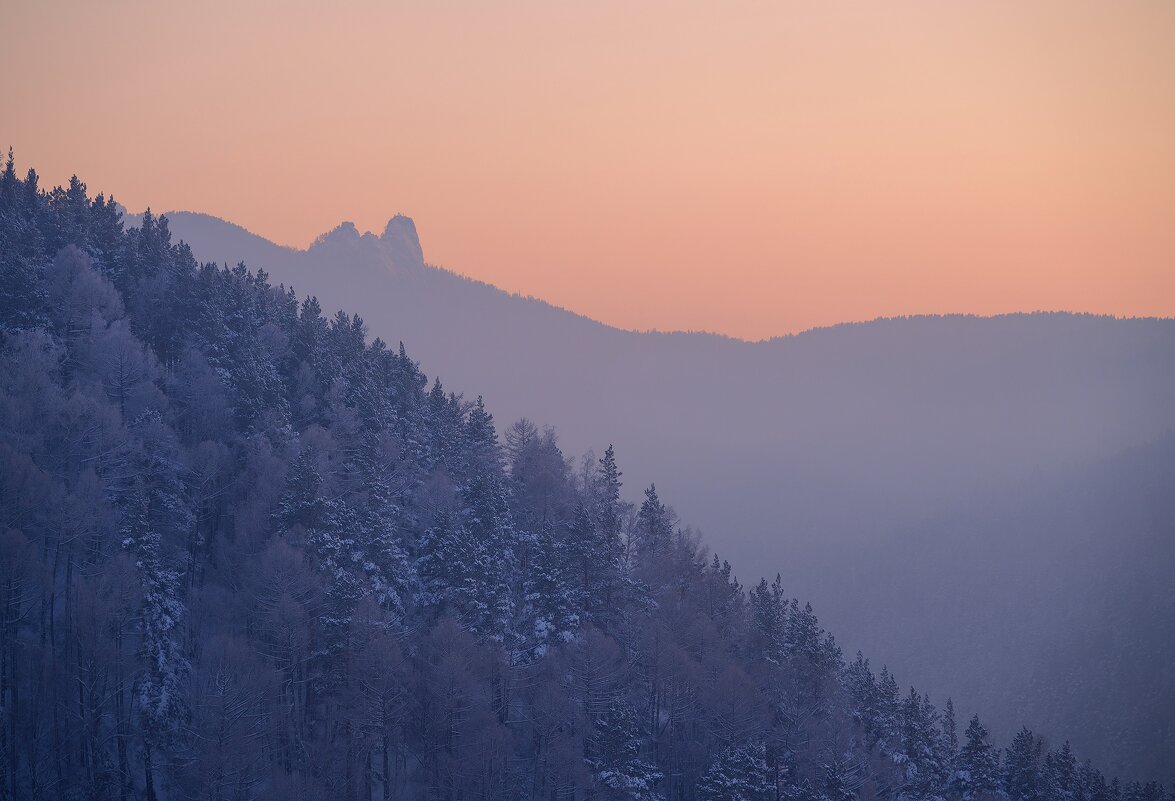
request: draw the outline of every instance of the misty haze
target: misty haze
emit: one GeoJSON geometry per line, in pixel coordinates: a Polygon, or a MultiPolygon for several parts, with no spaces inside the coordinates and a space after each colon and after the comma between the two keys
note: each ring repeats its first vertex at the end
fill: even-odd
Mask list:
{"type": "Polygon", "coordinates": [[[752,344],[703,334],[641,334],[611,329],[535,300],[519,298],[426,264],[411,220],[395,216],[381,235],[361,234],[349,223],[323,235],[306,251],[280,248],[235,226],[200,214],[169,214],[172,234],[188,243],[199,260],[262,267],[273,281],[316,296],[329,316],[340,308],[361,314],[372,335],[404,344],[425,369],[468,398],[482,395],[498,419],[554,424],[569,457],[616,442],[632,502],[654,480],[662,498],[744,577],[779,571],[787,591],[811,602],[850,654],[859,649],[939,700],[952,696],[957,710],[981,712],[1003,739],[1025,724],[1123,774],[1166,775],[1175,744],[1175,601],[1170,592],[1175,556],[1170,527],[1175,503],[1175,322],[1057,314],[879,320],[752,344]],[[1087,678],[1071,675],[1092,640],[1108,651],[1087,678]],[[1108,677],[1125,697],[1106,697],[1108,677]]]}
{"type": "Polygon", "coordinates": [[[1175,4],[1163,0],[986,2],[465,3],[2,0],[0,13],[0,495],[0,801],[1175,801],[1175,26],[1175,4]]]}

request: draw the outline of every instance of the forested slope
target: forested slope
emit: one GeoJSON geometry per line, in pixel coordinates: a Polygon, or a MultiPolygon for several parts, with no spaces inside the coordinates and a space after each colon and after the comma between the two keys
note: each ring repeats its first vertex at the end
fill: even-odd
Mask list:
{"type": "Polygon", "coordinates": [[[42,192],[33,173],[19,180],[10,157],[0,185],[0,798],[17,799],[825,799],[1009,797],[1015,801],[1163,801],[1160,786],[1110,783],[1063,744],[1045,744],[1025,731],[1002,753],[977,718],[957,727],[949,703],[942,710],[860,656],[846,659],[808,606],[789,598],[779,581],[757,580],[748,592],[649,487],[636,508],[621,500],[622,474],[610,445],[600,459],[567,460],[552,433],[519,421],[499,437],[489,411],[430,382],[403,349],[367,340],[361,319],[341,314],[326,320],[315,302],[269,284],[264,274],[197,264],[187,247],[171,244],[167,221],[149,216],[125,232],[112,200],[88,197],[83,184],[42,192]]]}
{"type": "MultiPolygon", "coordinates": [[[[1175,640],[1158,636],[1175,616],[1170,574],[1175,565],[1175,523],[1160,495],[1174,496],[1175,451],[1138,470],[1165,484],[1149,495],[1138,482],[1102,481],[1104,466],[1153,446],[1175,431],[1175,318],[1126,319],[1071,313],[924,316],[845,324],[754,344],[713,335],[623,331],[427,264],[412,221],[394,216],[382,231],[364,233],[345,222],[304,249],[283,248],[224,220],[195,213],[168,214],[173,239],[189,243],[197,260],[264,268],[272,281],[316,296],[329,317],[337,308],[362,315],[370,335],[405,344],[411,356],[469,398],[481,394],[500,420],[557,421],[564,451],[578,454],[609,440],[621,445],[629,498],[652,481],[740,574],[778,569],[791,593],[810,600],[849,652],[862,649],[938,699],[952,695],[963,717],[979,711],[995,736],[1009,740],[1025,721],[1055,741],[1071,736],[1075,747],[1115,774],[1175,782],[1175,722],[1154,699],[1172,696],[1175,640]],[[1083,643],[1082,667],[1095,660],[1109,674],[1135,677],[1099,691],[1040,692],[1051,676],[1072,675],[1057,643],[1083,643]],[[1090,630],[1100,621],[1128,620],[1107,638],[1090,630]],[[1104,485],[1088,501],[1081,497],[1089,485],[1104,485]]],[[[520,241],[519,258],[538,258],[520,241]]]]}

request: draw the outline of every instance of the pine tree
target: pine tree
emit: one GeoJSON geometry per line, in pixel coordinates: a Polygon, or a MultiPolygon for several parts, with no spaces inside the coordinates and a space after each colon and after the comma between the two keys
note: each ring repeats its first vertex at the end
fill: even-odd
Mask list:
{"type": "MultiPolygon", "coordinates": [[[[399,466],[382,457],[382,440],[374,420],[365,420],[357,442],[345,466],[349,486],[356,508],[358,562],[366,584],[366,589],[384,609],[392,613],[396,620],[402,620],[414,595],[418,590],[415,572],[408,554],[405,533],[414,520],[404,507],[404,500],[393,487],[392,482],[399,466]]],[[[410,474],[401,478],[410,483],[417,481],[411,470],[402,470],[410,474]]]]}
{"type": "Polygon", "coordinates": [[[718,554],[714,554],[705,574],[706,600],[706,612],[719,630],[732,633],[742,627],[745,608],[745,594],[742,586],[733,574],[732,567],[728,561],[719,560],[718,554]]]}
{"type": "Polygon", "coordinates": [[[1103,775],[1087,760],[1078,770],[1077,792],[1076,797],[1082,801],[1110,801],[1109,788],[1103,775]]]}
{"type": "Polygon", "coordinates": [[[769,585],[764,577],[750,593],[748,601],[752,628],[750,634],[749,643],[753,657],[769,664],[778,666],[783,664],[785,657],[785,632],[787,608],[782,587],[781,575],[777,575],[773,583],[769,585]]]}
{"type": "Polygon", "coordinates": [[[900,728],[900,691],[895,677],[888,670],[887,665],[883,665],[878,678],[878,690],[877,699],[879,740],[886,741],[899,735],[900,728]]]}
{"type": "Polygon", "coordinates": [[[834,641],[821,628],[810,604],[800,607],[797,600],[793,599],[790,604],[784,627],[784,650],[798,692],[807,698],[818,699],[823,696],[826,682],[831,680],[840,666],[841,654],[834,641]]]}
{"type": "Polygon", "coordinates": [[[345,639],[355,607],[364,592],[358,572],[363,566],[364,557],[354,538],[360,530],[360,517],[351,505],[340,499],[325,497],[324,481],[318,466],[318,449],[308,443],[303,446],[288,475],[285,489],[275,515],[280,534],[304,543],[321,573],[328,582],[327,596],[322,616],[329,644],[333,648],[339,647],[345,639]]]}
{"type": "Polygon", "coordinates": [[[385,481],[377,479],[369,490],[368,503],[364,505],[358,515],[359,540],[362,564],[369,591],[381,606],[393,614],[397,620],[403,620],[418,589],[417,577],[405,547],[401,528],[396,524],[402,521],[399,508],[386,496],[391,492],[385,481]]]}
{"type": "Polygon", "coordinates": [[[604,628],[609,620],[609,610],[607,606],[607,590],[613,580],[611,567],[599,557],[603,550],[600,533],[588,509],[581,503],[576,508],[568,534],[565,547],[569,563],[570,579],[574,588],[573,596],[581,606],[582,620],[604,628]]]}
{"type": "Polygon", "coordinates": [[[1026,728],[1022,728],[1015,736],[1004,758],[1003,787],[1009,801],[1040,801],[1040,791],[1038,775],[1041,765],[1043,743],[1026,728]]]}
{"type": "Polygon", "coordinates": [[[43,322],[45,314],[45,287],[42,277],[47,261],[45,257],[46,241],[40,225],[44,204],[38,193],[36,172],[30,170],[24,183],[16,176],[13,153],[10,148],[4,170],[0,175],[0,338],[5,329],[25,329],[38,326],[43,322]]]}
{"type": "Polygon", "coordinates": [[[645,491],[645,498],[639,510],[637,518],[637,552],[647,559],[655,559],[667,546],[672,534],[672,525],[667,507],[658,498],[655,483],[645,491]]]}
{"type": "Polygon", "coordinates": [[[465,576],[470,556],[464,533],[454,515],[440,508],[417,542],[415,569],[421,588],[417,603],[441,613],[449,608],[463,607],[462,595],[466,584],[472,580],[465,576]]]}
{"type": "Polygon", "coordinates": [[[511,632],[515,609],[514,584],[516,580],[519,539],[511,517],[505,492],[499,473],[474,476],[463,490],[461,524],[466,534],[465,541],[469,550],[466,559],[470,561],[469,582],[464,595],[466,601],[463,619],[475,633],[501,641],[506,639],[511,632]]]}
{"type": "Polygon", "coordinates": [[[987,729],[982,726],[977,715],[972,717],[965,734],[966,741],[959,753],[955,770],[950,778],[950,787],[965,801],[972,801],[1000,791],[1001,789],[998,751],[989,743],[987,729]]]}
{"type": "Polygon", "coordinates": [[[619,801],[658,801],[664,797],[658,789],[663,776],[660,770],[641,755],[642,737],[636,712],[631,706],[621,701],[614,701],[604,714],[595,716],[585,760],[592,771],[593,778],[601,798],[619,801]]]}
{"type": "Polygon", "coordinates": [[[849,701],[849,714],[864,730],[868,742],[871,746],[879,739],[878,724],[878,689],[876,680],[869,666],[869,660],[858,650],[855,661],[846,666],[842,682],[849,701]]]}
{"type": "Polygon", "coordinates": [[[942,721],[942,730],[944,742],[947,752],[952,763],[958,753],[959,747],[956,718],[952,699],[948,698],[946,703],[942,721]]]}
{"type": "Polygon", "coordinates": [[[1045,756],[1042,774],[1041,790],[1043,799],[1050,801],[1075,801],[1077,788],[1077,763],[1067,740],[1059,751],[1051,751],[1045,756]]]}
{"type": "Polygon", "coordinates": [[[431,460],[429,467],[440,467],[451,479],[458,480],[462,473],[464,460],[461,454],[461,433],[464,422],[459,400],[454,394],[446,394],[439,379],[435,379],[426,401],[427,429],[427,438],[431,460]]]}
{"type": "Polygon", "coordinates": [[[727,747],[716,756],[698,784],[699,797],[712,801],[767,801],[773,798],[774,788],[769,775],[765,746],[759,742],[746,742],[727,747]]]}
{"type": "Polygon", "coordinates": [[[294,535],[301,539],[306,537],[305,532],[322,528],[327,525],[330,513],[329,504],[323,495],[323,479],[319,469],[317,448],[307,443],[301,449],[288,474],[285,489],[274,517],[280,536],[294,535]]]}
{"type": "Polygon", "coordinates": [[[570,642],[576,635],[582,622],[581,612],[583,603],[576,580],[577,565],[564,540],[556,538],[553,523],[545,522],[535,540],[534,554],[524,580],[527,630],[522,633],[524,642],[533,643],[534,654],[543,656],[551,645],[570,642]]]}
{"type": "Polygon", "coordinates": [[[900,751],[894,755],[894,760],[904,767],[906,793],[915,798],[929,798],[942,786],[947,776],[947,766],[943,763],[937,733],[934,708],[911,687],[908,695],[900,704],[900,751]]]}
{"type": "Polygon", "coordinates": [[[327,644],[333,648],[342,647],[352,620],[352,616],[359,602],[367,593],[359,572],[362,568],[364,553],[355,537],[361,529],[359,514],[352,505],[341,501],[328,502],[328,514],[325,524],[320,528],[308,530],[307,544],[309,552],[313,555],[321,573],[328,582],[325,602],[321,619],[327,633],[327,644]]]}
{"type": "Polygon", "coordinates": [[[136,682],[140,724],[142,729],[144,772],[148,798],[154,798],[154,757],[171,745],[185,721],[188,710],[184,695],[184,683],[190,667],[181,645],[184,606],[179,596],[179,577],[177,571],[168,565],[160,533],[154,522],[159,510],[153,510],[152,494],[141,480],[136,485],[125,504],[121,531],[123,548],[134,558],[142,586],[142,606],[140,615],[142,675],[136,682]]]}
{"type": "Polygon", "coordinates": [[[500,473],[502,466],[502,458],[492,415],[485,408],[482,397],[478,396],[477,400],[469,411],[462,436],[462,449],[466,456],[465,475],[469,478],[480,475],[500,473]]]}
{"type": "Polygon", "coordinates": [[[596,490],[598,506],[595,523],[605,550],[601,555],[609,564],[618,563],[621,547],[622,510],[620,496],[622,474],[617,467],[613,446],[610,444],[599,461],[600,469],[596,481],[596,490]]]}

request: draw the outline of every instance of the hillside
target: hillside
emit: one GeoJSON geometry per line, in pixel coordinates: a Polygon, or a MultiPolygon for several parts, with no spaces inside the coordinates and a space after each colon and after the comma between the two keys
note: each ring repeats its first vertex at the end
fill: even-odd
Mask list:
{"type": "MultiPolygon", "coordinates": [[[[305,251],[283,248],[205,214],[170,214],[173,234],[191,245],[198,259],[262,267],[273,281],[316,295],[328,313],[340,307],[360,313],[373,334],[398,343],[468,398],[480,393],[503,420],[557,421],[564,449],[576,455],[609,440],[622,443],[626,473],[634,487],[655,482],[679,512],[742,572],[778,568],[789,590],[812,600],[849,649],[864,648],[940,698],[952,695],[962,710],[983,711],[995,731],[1007,738],[1025,721],[1056,738],[1074,736],[1087,754],[1125,774],[1143,764],[1175,781],[1165,746],[1140,757],[1157,739],[1159,729],[1121,725],[1109,710],[1066,692],[1042,706],[1033,668],[1054,658],[1052,640],[1005,611],[1040,604],[1039,587],[1007,580],[1001,545],[1010,529],[1032,554],[1050,554],[1062,574],[1087,551],[1068,542],[1068,496],[1054,488],[1077,474],[1157,441],[1175,428],[1175,321],[1058,314],[892,319],[822,329],[754,344],[703,334],[634,333],[610,328],[536,300],[518,297],[425,263],[410,220],[396,216],[379,237],[344,223],[305,251]],[[984,654],[1021,653],[1025,670],[991,671],[984,654]],[[969,554],[938,564],[917,553],[930,540],[936,552],[969,554]],[[1005,603],[990,603],[983,588],[1000,588],[1005,603]]],[[[1142,579],[1161,602],[1135,611],[1156,627],[1175,616],[1163,579],[1130,561],[1100,575],[1109,617],[1121,616],[1119,583],[1142,579]]],[[[1156,536],[1160,564],[1175,552],[1175,531],[1170,525],[1156,533],[1094,515],[1098,528],[1082,535],[1123,544],[1128,555],[1156,536]]],[[[1086,593],[1078,581],[1053,587],[1045,609],[1085,608],[1086,593]]],[[[1102,638],[1099,661],[1131,663],[1140,644],[1102,638]]],[[[1056,613],[1048,619],[1066,642],[1080,642],[1086,625],[1080,616],[1056,613]]],[[[1142,709],[1147,683],[1116,688],[1142,709]]],[[[1122,498],[1102,497],[1103,509],[1124,508],[1122,498]]]]}
{"type": "Polygon", "coordinates": [[[2,617],[0,782],[5,798],[433,798],[766,799],[981,798],[1164,801],[1158,784],[1112,784],[1065,746],[1045,747],[1026,729],[1001,754],[977,716],[964,726],[913,688],[903,693],[891,672],[845,656],[811,610],[766,578],[744,591],[725,562],[709,557],[652,486],[634,509],[620,495],[630,484],[612,447],[581,468],[566,461],[552,432],[517,423],[500,435],[483,401],[463,401],[427,379],[407,353],[367,339],[357,317],[332,316],[245,269],[200,266],[153,216],[124,232],[112,202],[88,198],[83,184],[42,193],[33,174],[20,181],[10,161],[0,180],[0,492],[2,617]]]}

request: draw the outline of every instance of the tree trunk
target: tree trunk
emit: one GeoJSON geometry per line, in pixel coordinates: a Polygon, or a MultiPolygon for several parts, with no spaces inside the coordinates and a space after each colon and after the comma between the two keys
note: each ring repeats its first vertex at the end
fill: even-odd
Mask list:
{"type": "Polygon", "coordinates": [[[157,801],[153,779],[152,750],[149,742],[144,742],[143,760],[146,797],[147,801],[157,801]]]}
{"type": "Polygon", "coordinates": [[[390,762],[389,755],[390,739],[386,722],[382,732],[381,744],[382,774],[382,793],[383,801],[390,801],[391,795],[390,762]]]}
{"type": "Polygon", "coordinates": [[[120,793],[120,801],[127,801],[130,782],[129,762],[127,752],[127,739],[129,735],[126,722],[126,704],[122,657],[122,638],[121,625],[115,633],[116,651],[116,694],[115,698],[116,706],[116,738],[120,793]]]}

